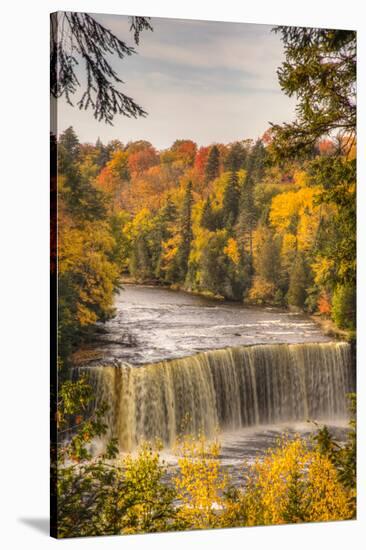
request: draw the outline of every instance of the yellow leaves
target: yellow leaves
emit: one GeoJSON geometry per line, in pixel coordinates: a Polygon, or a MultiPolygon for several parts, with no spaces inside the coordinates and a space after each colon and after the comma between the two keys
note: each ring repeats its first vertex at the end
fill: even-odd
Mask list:
{"type": "Polygon", "coordinates": [[[170,263],[175,257],[178,251],[179,246],[181,239],[180,235],[178,234],[177,234],[172,237],[166,241],[162,243],[163,252],[162,253],[162,261],[163,265],[170,263]]]}
{"type": "Polygon", "coordinates": [[[200,260],[205,247],[207,247],[210,237],[214,233],[199,225],[195,225],[194,228],[194,239],[191,244],[190,261],[198,264],[200,260]]]}
{"type": "Polygon", "coordinates": [[[309,178],[308,174],[304,171],[298,170],[299,171],[295,171],[294,174],[293,178],[294,180],[294,184],[298,186],[299,187],[306,187],[309,183],[309,178]]]}
{"type": "MultiPolygon", "coordinates": [[[[313,246],[319,227],[322,217],[326,218],[329,214],[331,207],[321,206],[317,204],[317,199],[319,195],[320,189],[316,187],[302,187],[297,191],[292,191],[275,196],[272,200],[270,215],[270,222],[279,234],[282,234],[284,240],[283,247],[283,252],[285,256],[292,252],[294,248],[301,251],[309,251],[313,246]]],[[[296,175],[302,186],[306,184],[306,174],[302,172],[297,172],[296,175]]]]}
{"type": "Polygon", "coordinates": [[[300,440],[295,440],[294,442],[288,443],[284,441],[280,450],[270,450],[261,463],[258,459],[250,469],[247,475],[248,487],[247,493],[245,497],[248,510],[248,519],[249,525],[255,525],[262,524],[264,525],[285,523],[283,516],[287,501],[288,493],[288,480],[293,476],[304,468],[306,457],[305,448],[300,440]]]}
{"type": "Polygon", "coordinates": [[[208,528],[220,525],[220,511],[224,505],[222,493],[227,484],[226,478],[221,473],[218,459],[220,447],[217,442],[208,443],[202,435],[197,438],[186,436],[179,444],[177,451],[181,456],[178,460],[179,474],[173,478],[178,499],[181,503],[178,510],[178,518],[187,528],[208,528]]]}
{"type": "Polygon", "coordinates": [[[307,477],[308,479],[308,491],[311,496],[308,500],[308,507],[309,521],[328,521],[344,519],[349,519],[353,516],[353,511],[350,505],[348,496],[345,489],[338,480],[336,471],[329,459],[321,455],[317,452],[313,452],[308,467],[307,477]]]}
{"type": "Polygon", "coordinates": [[[136,456],[128,455],[122,460],[122,466],[124,491],[120,495],[120,505],[124,510],[121,527],[124,534],[146,532],[150,531],[165,530],[167,525],[165,515],[169,516],[172,497],[172,492],[167,486],[163,484],[161,479],[165,469],[161,462],[158,450],[144,442],[139,449],[136,456]]]}
{"type": "MultiPolygon", "coordinates": [[[[293,441],[284,436],[278,443],[277,447],[268,450],[264,456],[249,467],[245,475],[246,480],[245,485],[237,489],[230,489],[228,476],[222,473],[219,460],[220,446],[217,441],[207,441],[203,435],[196,436],[185,436],[179,441],[175,450],[178,457],[178,469],[172,480],[175,488],[175,497],[177,504],[175,508],[178,529],[200,529],[241,525],[269,525],[300,522],[337,520],[351,518],[353,511],[350,502],[350,495],[338,479],[336,470],[328,458],[311,448],[297,436],[293,441]]],[[[159,454],[145,446],[140,449],[137,458],[129,456],[123,461],[126,471],[126,481],[136,487],[141,488],[141,494],[145,495],[148,503],[154,496],[154,488],[158,482],[159,454]]],[[[140,503],[139,513],[143,514],[144,503],[140,503]]]]}
{"type": "Polygon", "coordinates": [[[62,291],[67,279],[68,292],[74,294],[73,305],[77,322],[82,326],[92,324],[98,320],[98,312],[108,313],[112,305],[113,291],[119,274],[117,267],[108,257],[108,253],[112,251],[115,242],[110,233],[108,225],[104,222],[86,222],[82,228],[76,227],[71,227],[65,223],[59,225],[58,256],[58,263],[59,283],[62,291]]]}
{"type": "Polygon", "coordinates": [[[110,171],[112,175],[118,177],[122,179],[128,177],[128,153],[118,149],[113,152],[110,160],[105,167],[110,171]]]}
{"type": "Polygon", "coordinates": [[[230,175],[230,173],[226,172],[216,179],[214,183],[214,195],[216,200],[214,202],[213,200],[213,205],[216,205],[220,208],[222,208],[224,193],[229,181],[230,175]]]}
{"type": "Polygon", "coordinates": [[[264,304],[271,301],[275,293],[276,289],[274,284],[259,276],[255,276],[253,280],[252,286],[249,292],[249,299],[253,302],[259,304],[264,304]]]}
{"type": "Polygon", "coordinates": [[[318,451],[308,449],[304,441],[298,438],[292,441],[283,438],[278,447],[269,451],[262,461],[257,460],[250,468],[247,475],[247,489],[244,496],[248,517],[248,525],[273,524],[280,524],[299,521],[323,521],[347,519],[353,515],[346,489],[342,486],[337,477],[337,471],[328,458],[321,455],[318,451]]]}
{"type": "Polygon", "coordinates": [[[283,232],[289,229],[291,223],[291,219],[297,214],[299,205],[298,204],[298,197],[296,192],[291,191],[275,196],[272,200],[270,214],[270,221],[275,228],[279,231],[283,232]]]}
{"type": "Polygon", "coordinates": [[[152,215],[149,209],[146,207],[140,210],[136,215],[131,223],[131,233],[133,237],[137,236],[142,232],[149,232],[153,228],[153,224],[152,215]]]}
{"type": "Polygon", "coordinates": [[[285,256],[291,253],[296,252],[297,246],[297,239],[293,234],[287,233],[286,233],[283,238],[282,243],[282,252],[285,256]]]}
{"type": "Polygon", "coordinates": [[[229,238],[227,242],[227,244],[224,248],[224,252],[231,260],[235,265],[239,264],[240,257],[238,245],[237,241],[233,238],[229,238]]]}
{"type": "MultiPolygon", "coordinates": [[[[82,303],[77,303],[76,308],[77,310],[76,317],[80,325],[83,326],[94,324],[98,319],[97,320],[97,315],[85,305],[82,303]]],[[[84,300],[86,296],[84,292],[84,300]]]]}
{"type": "Polygon", "coordinates": [[[302,187],[298,192],[292,191],[279,194],[272,199],[270,214],[270,220],[272,225],[280,232],[284,232],[288,230],[297,228],[297,221],[304,216],[314,216],[318,211],[320,207],[313,203],[314,201],[319,194],[319,188],[311,187],[302,187]]]}
{"type": "Polygon", "coordinates": [[[326,257],[318,256],[311,266],[314,273],[314,281],[317,285],[321,286],[327,283],[331,276],[335,268],[335,264],[333,259],[326,257]]]}

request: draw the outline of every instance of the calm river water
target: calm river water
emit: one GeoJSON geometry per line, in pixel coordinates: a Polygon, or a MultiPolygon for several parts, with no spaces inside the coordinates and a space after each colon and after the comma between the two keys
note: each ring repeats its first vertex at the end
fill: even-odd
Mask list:
{"type": "Polygon", "coordinates": [[[125,361],[131,364],[143,364],[192,355],[202,351],[242,345],[281,343],[327,342],[331,341],[310,318],[302,314],[283,311],[275,308],[246,307],[241,304],[216,300],[177,291],[155,287],[126,284],[115,298],[116,316],[101,327],[96,344],[100,357],[98,361],[111,362],[115,360],[125,361]]]}

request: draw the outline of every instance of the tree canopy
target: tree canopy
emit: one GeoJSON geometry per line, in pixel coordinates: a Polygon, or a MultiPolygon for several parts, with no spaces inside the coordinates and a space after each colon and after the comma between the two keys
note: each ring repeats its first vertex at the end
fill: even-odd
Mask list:
{"type": "Polygon", "coordinates": [[[278,26],[273,30],[281,35],[285,50],[285,60],[278,70],[278,77],[281,88],[289,96],[297,97],[296,118],[294,122],[281,125],[272,125],[273,148],[278,156],[288,155],[299,156],[310,153],[319,139],[327,135],[334,135],[340,132],[345,138],[344,146],[347,153],[355,141],[356,121],[356,31],[278,26]]]}

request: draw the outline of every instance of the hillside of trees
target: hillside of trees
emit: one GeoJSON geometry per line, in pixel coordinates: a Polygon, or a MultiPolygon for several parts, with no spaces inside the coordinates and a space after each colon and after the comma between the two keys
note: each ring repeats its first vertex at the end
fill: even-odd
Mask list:
{"type": "Polygon", "coordinates": [[[112,315],[113,294],[126,274],[137,282],[161,284],[253,304],[296,307],[306,311],[331,316],[340,328],[355,329],[355,146],[346,149],[346,139],[321,139],[303,161],[278,161],[275,156],[271,130],[255,142],[250,140],[199,147],[191,140],[176,140],[169,149],[158,151],[149,142],[141,141],[123,144],[116,140],[105,145],[98,139],[95,145],[81,143],[71,126],[60,136],[58,144],[59,286],[61,343],[71,347],[74,333],[112,315]]]}

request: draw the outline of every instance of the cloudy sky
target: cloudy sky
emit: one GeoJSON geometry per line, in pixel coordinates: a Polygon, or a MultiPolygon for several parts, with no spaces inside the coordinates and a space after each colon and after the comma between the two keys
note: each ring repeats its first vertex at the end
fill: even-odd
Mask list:
{"type": "MultiPolygon", "coordinates": [[[[95,120],[90,110],[84,111],[68,106],[63,99],[59,100],[59,132],[72,125],[82,142],[95,142],[99,136],[104,143],[117,138],[125,143],[131,140],[146,139],[159,149],[167,148],[177,139],[192,139],[200,145],[207,145],[216,142],[227,143],[238,139],[257,138],[269,127],[269,121],[279,123],[292,120],[295,102],[281,92],[277,79],[276,70],[283,60],[283,50],[280,37],[271,32],[271,26],[261,25],[153,18],[152,23],[154,32],[144,31],[140,38],[140,45],[136,47],[138,54],[121,60],[113,56],[113,65],[124,82],[120,89],[130,96],[148,112],[147,118],[131,119],[120,116],[115,117],[113,127],[95,120]]],[[[131,46],[133,41],[127,17],[114,15],[96,15],[96,19],[131,46]]]]}

